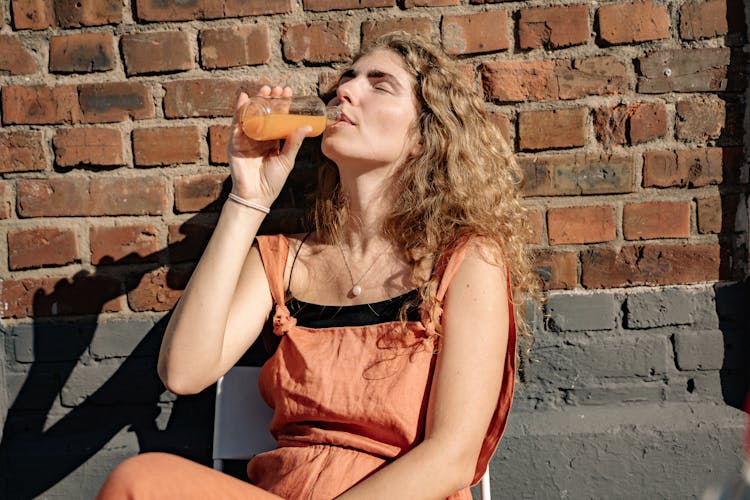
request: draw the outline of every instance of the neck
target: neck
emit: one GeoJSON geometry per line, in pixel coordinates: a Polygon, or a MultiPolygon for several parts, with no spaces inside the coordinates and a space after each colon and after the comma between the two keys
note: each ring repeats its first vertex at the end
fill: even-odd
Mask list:
{"type": "Polygon", "coordinates": [[[381,251],[386,237],[382,234],[382,224],[388,213],[394,197],[388,181],[392,178],[392,169],[388,167],[382,167],[357,173],[350,169],[340,169],[341,192],[347,201],[348,217],[340,229],[340,242],[347,247],[354,256],[367,254],[375,249],[381,251]]]}

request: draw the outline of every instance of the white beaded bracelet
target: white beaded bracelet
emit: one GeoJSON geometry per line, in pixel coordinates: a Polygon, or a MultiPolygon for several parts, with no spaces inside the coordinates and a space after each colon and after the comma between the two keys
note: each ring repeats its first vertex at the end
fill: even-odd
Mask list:
{"type": "Polygon", "coordinates": [[[249,200],[247,200],[235,194],[230,192],[228,196],[228,199],[233,201],[244,206],[260,211],[267,214],[270,213],[270,208],[249,200]]]}

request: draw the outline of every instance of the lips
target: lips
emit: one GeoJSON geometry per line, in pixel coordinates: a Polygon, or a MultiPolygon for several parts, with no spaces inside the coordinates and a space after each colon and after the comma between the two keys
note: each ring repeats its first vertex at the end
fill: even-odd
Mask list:
{"type": "Polygon", "coordinates": [[[341,123],[341,122],[350,124],[351,125],[355,125],[355,124],[347,114],[341,110],[338,112],[337,123],[341,123]]]}

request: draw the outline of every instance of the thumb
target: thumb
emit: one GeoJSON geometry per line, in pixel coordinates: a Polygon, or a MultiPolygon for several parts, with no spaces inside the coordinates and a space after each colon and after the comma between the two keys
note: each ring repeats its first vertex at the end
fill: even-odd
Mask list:
{"type": "Polygon", "coordinates": [[[281,151],[281,156],[288,162],[290,166],[294,164],[294,161],[304,139],[313,129],[309,126],[305,126],[297,129],[293,132],[285,139],[283,147],[281,151]]]}

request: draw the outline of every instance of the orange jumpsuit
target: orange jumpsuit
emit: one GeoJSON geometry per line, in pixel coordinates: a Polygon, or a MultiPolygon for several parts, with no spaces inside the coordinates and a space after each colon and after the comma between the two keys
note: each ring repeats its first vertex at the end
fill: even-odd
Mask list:
{"type": "MultiPolygon", "coordinates": [[[[299,327],[284,302],[284,273],[290,243],[284,235],[258,237],[260,253],[276,306],[273,321],[274,333],[281,337],[277,350],[262,368],[259,383],[262,396],[275,411],[270,430],[278,442],[278,448],[255,456],[247,465],[248,477],[254,486],[178,457],[161,454],[148,454],[128,460],[115,470],[100,493],[100,498],[166,498],[172,495],[182,498],[243,498],[332,499],[381,467],[412,449],[423,439],[428,402],[439,340],[430,317],[440,318],[442,301],[452,278],[464,258],[467,240],[460,241],[440,257],[435,268],[439,282],[437,294],[429,303],[420,305],[421,321],[407,321],[407,333],[402,332],[400,321],[363,326],[340,326],[328,328],[299,327]],[[118,493],[107,483],[147,483],[146,473],[158,484],[140,489],[145,496],[118,493]],[[118,479],[118,468],[127,469],[132,460],[132,472],[118,479]],[[181,490],[165,490],[160,486],[174,481],[181,490]],[[188,474],[173,481],[165,481],[165,475],[188,474]],[[204,469],[199,473],[184,469],[204,469]],[[195,485],[200,480],[211,484],[195,485]]],[[[503,433],[511,403],[514,383],[516,338],[512,307],[509,303],[511,323],[502,385],[495,411],[485,437],[475,471],[473,483],[479,481],[503,433]]],[[[450,500],[471,499],[470,490],[466,488],[450,496],[450,500]]]]}

